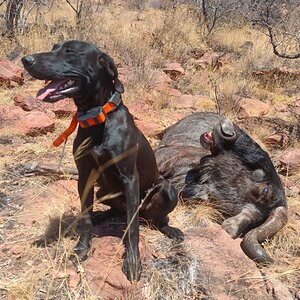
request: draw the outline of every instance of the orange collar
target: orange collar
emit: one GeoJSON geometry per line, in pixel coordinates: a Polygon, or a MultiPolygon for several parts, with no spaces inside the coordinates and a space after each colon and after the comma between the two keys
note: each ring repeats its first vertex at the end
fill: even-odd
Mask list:
{"type": "Polygon", "coordinates": [[[53,143],[54,146],[57,147],[61,145],[76,129],[79,122],[80,127],[85,128],[97,125],[105,122],[106,118],[106,114],[111,112],[115,110],[117,106],[121,103],[121,95],[116,91],[108,101],[103,107],[95,107],[84,113],[78,112],[74,115],[71,122],[69,126],[53,143]]]}

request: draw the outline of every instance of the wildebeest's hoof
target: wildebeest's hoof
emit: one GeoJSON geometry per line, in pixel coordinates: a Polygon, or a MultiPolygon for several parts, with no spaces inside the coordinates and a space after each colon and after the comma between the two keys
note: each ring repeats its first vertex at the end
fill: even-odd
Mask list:
{"type": "Polygon", "coordinates": [[[184,240],[184,235],[182,231],[180,229],[166,225],[166,226],[161,227],[160,230],[161,232],[171,239],[175,239],[181,242],[184,240]]]}
{"type": "Polygon", "coordinates": [[[221,225],[224,230],[234,239],[238,237],[239,235],[239,227],[237,222],[235,218],[234,220],[234,217],[230,218],[229,218],[223,221],[222,225],[221,225]]]}
{"type": "Polygon", "coordinates": [[[128,280],[132,282],[135,281],[139,281],[141,276],[141,264],[140,257],[133,257],[133,255],[126,255],[126,256],[123,263],[123,267],[122,269],[128,280]]]}

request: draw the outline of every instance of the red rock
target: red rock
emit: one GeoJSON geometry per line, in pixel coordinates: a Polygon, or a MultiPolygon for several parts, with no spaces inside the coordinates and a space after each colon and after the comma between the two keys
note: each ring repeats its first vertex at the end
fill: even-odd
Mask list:
{"type": "Polygon", "coordinates": [[[25,252],[26,248],[27,247],[23,244],[24,245],[20,244],[17,244],[13,246],[9,249],[8,253],[10,254],[19,255],[25,252]]]}
{"type": "Polygon", "coordinates": [[[170,99],[169,104],[172,108],[182,109],[189,108],[194,108],[197,100],[199,99],[199,96],[193,95],[182,95],[178,97],[174,97],[170,99]]]}
{"type": "Polygon", "coordinates": [[[221,63],[220,58],[225,55],[221,52],[205,52],[203,56],[195,61],[194,62],[195,67],[199,70],[199,69],[212,68],[214,69],[219,67],[225,64],[225,57],[221,63]]]}
{"type": "Polygon", "coordinates": [[[205,53],[203,49],[198,48],[194,48],[192,49],[187,53],[189,57],[191,57],[197,59],[201,58],[204,54],[205,53]]]}
{"type": "Polygon", "coordinates": [[[48,132],[52,132],[54,129],[54,120],[49,117],[49,116],[42,112],[37,111],[33,111],[31,112],[26,112],[24,117],[21,121],[24,127],[22,127],[26,130],[26,134],[31,136],[35,136],[47,133],[48,132]]]}
{"type": "Polygon", "coordinates": [[[131,103],[127,104],[127,106],[130,112],[133,116],[135,121],[135,124],[141,131],[146,137],[155,137],[159,134],[160,134],[164,127],[157,114],[152,107],[148,104],[144,102],[143,103],[139,102],[137,103],[131,103]]]}
{"type": "Polygon", "coordinates": [[[280,280],[276,279],[272,279],[272,274],[269,278],[268,282],[267,280],[267,285],[268,293],[271,295],[273,295],[274,299],[294,300],[295,299],[291,294],[289,290],[280,280]]]}
{"type": "Polygon", "coordinates": [[[253,75],[261,77],[262,76],[272,77],[278,80],[279,79],[296,79],[300,78],[300,68],[296,68],[280,67],[282,68],[267,69],[263,69],[254,71],[253,74],[253,75]]]}
{"type": "Polygon", "coordinates": [[[269,136],[263,139],[264,144],[265,144],[270,148],[283,148],[287,147],[288,143],[289,143],[289,139],[287,135],[288,134],[282,133],[278,133],[269,136]]]}
{"type": "MultiPolygon", "coordinates": [[[[99,238],[93,238],[91,249],[88,255],[88,259],[82,265],[89,283],[89,286],[95,295],[97,295],[106,300],[123,299],[124,295],[130,291],[131,285],[122,271],[124,248],[120,238],[113,236],[104,236],[99,238]]],[[[137,285],[140,290],[144,283],[142,279],[137,285]]],[[[146,259],[141,251],[141,258],[143,262],[146,259]]],[[[140,244],[144,243],[143,239],[140,239],[140,244]]],[[[149,249],[149,253],[148,258],[151,254],[151,249],[149,249]]],[[[141,299],[140,297],[135,299],[141,299]]]]}
{"type": "Polygon", "coordinates": [[[72,290],[76,289],[76,288],[80,282],[81,278],[81,277],[80,273],[74,272],[72,272],[69,276],[68,284],[70,289],[72,290]]]}
{"type": "Polygon", "coordinates": [[[181,65],[182,64],[176,63],[166,63],[163,67],[162,69],[165,73],[169,75],[172,80],[173,80],[177,79],[185,74],[185,72],[181,65]]]}
{"type": "Polygon", "coordinates": [[[3,83],[9,86],[14,86],[15,84],[20,85],[24,84],[23,73],[23,68],[20,67],[14,63],[8,60],[2,59],[0,59],[0,83],[3,83]]]}
{"type": "Polygon", "coordinates": [[[265,103],[260,100],[252,98],[240,98],[240,99],[237,104],[238,108],[238,118],[252,117],[255,116],[262,116],[268,113],[269,111],[269,104],[265,103]]]}
{"type": "Polygon", "coordinates": [[[19,94],[14,97],[14,104],[17,106],[21,107],[23,110],[28,111],[36,110],[45,112],[44,102],[36,100],[36,98],[30,95],[20,94],[19,94]]]}
{"type": "Polygon", "coordinates": [[[158,70],[154,73],[154,88],[158,87],[163,86],[167,87],[172,81],[172,80],[165,72],[158,70]]]}
{"type": "Polygon", "coordinates": [[[295,148],[293,149],[288,151],[284,153],[283,154],[279,159],[279,160],[281,167],[287,171],[287,173],[294,173],[300,170],[300,148],[295,148]]]}
{"type": "Polygon", "coordinates": [[[179,97],[183,94],[178,90],[173,88],[171,88],[168,86],[164,84],[161,84],[156,86],[156,90],[160,92],[162,96],[171,97],[179,97]]]}
{"type": "Polygon", "coordinates": [[[232,61],[232,57],[229,53],[225,53],[225,54],[220,53],[220,56],[218,60],[217,67],[222,67],[228,64],[232,61]]]}
{"type": "Polygon", "coordinates": [[[155,113],[152,107],[148,104],[144,102],[133,102],[129,103],[126,103],[127,108],[128,108],[130,113],[133,115],[134,119],[142,120],[143,119],[146,117],[156,118],[155,117],[155,113]]]}
{"type": "Polygon", "coordinates": [[[76,106],[73,99],[69,98],[67,98],[62,100],[61,100],[52,104],[50,103],[46,103],[46,107],[54,112],[56,116],[61,117],[69,116],[74,114],[77,110],[76,106]]]}
{"type": "Polygon", "coordinates": [[[15,105],[20,107],[25,111],[34,111],[32,110],[44,112],[46,114],[51,118],[55,118],[55,115],[52,110],[46,108],[46,106],[42,101],[38,101],[37,99],[30,95],[19,94],[14,97],[14,103],[15,105]]]}
{"type": "Polygon", "coordinates": [[[61,271],[56,274],[55,278],[61,279],[64,278],[68,277],[68,283],[70,290],[74,291],[80,282],[81,278],[80,273],[76,271],[76,270],[72,268],[69,268],[64,272],[61,271]]]}
{"type": "Polygon", "coordinates": [[[189,230],[185,233],[185,242],[194,256],[198,258],[200,262],[201,268],[198,272],[200,286],[199,288],[204,291],[208,291],[212,299],[226,299],[230,300],[247,299],[253,299],[254,294],[256,299],[265,300],[273,299],[273,291],[276,291],[277,296],[285,294],[288,298],[274,297],[277,299],[291,299],[291,295],[280,281],[274,283],[268,280],[268,276],[264,277],[257,268],[254,262],[247,257],[240,248],[240,239],[231,239],[229,235],[217,225],[211,225],[204,228],[196,228],[189,230]],[[264,282],[268,282],[268,288],[262,284],[264,282]],[[254,277],[258,280],[253,280],[254,277]]]}
{"type": "Polygon", "coordinates": [[[16,134],[21,134],[33,136],[43,134],[50,132],[54,130],[54,120],[44,113],[39,111],[26,112],[19,107],[15,106],[1,105],[0,108],[0,124],[1,128],[0,131],[4,132],[11,131],[16,134]]]}
{"type": "Polygon", "coordinates": [[[279,103],[275,105],[275,110],[279,112],[287,112],[288,109],[286,105],[282,103],[279,103]]]}
{"type": "Polygon", "coordinates": [[[164,127],[162,124],[154,122],[149,118],[146,119],[148,120],[135,120],[135,124],[146,137],[155,137],[161,133],[164,129],[164,127]]]}
{"type": "Polygon", "coordinates": [[[56,116],[61,117],[72,115],[77,110],[73,100],[69,98],[61,100],[57,102],[53,103],[48,103],[41,101],[38,100],[34,97],[30,95],[19,94],[14,97],[14,99],[15,105],[20,107],[24,110],[27,111],[31,111],[35,110],[44,112],[48,114],[52,111],[56,116]]]}

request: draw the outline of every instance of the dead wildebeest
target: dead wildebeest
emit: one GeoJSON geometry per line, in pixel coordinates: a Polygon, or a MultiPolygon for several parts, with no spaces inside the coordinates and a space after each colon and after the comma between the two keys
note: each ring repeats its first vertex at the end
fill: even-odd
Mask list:
{"type": "Polygon", "coordinates": [[[268,154],[242,130],[231,122],[217,114],[203,112],[190,115],[169,128],[160,143],[156,152],[156,156],[160,173],[174,184],[183,200],[205,200],[215,204],[225,216],[222,226],[232,238],[243,237],[241,245],[243,250],[250,258],[259,263],[269,263],[274,261],[259,244],[265,240],[273,237],[287,222],[287,204],[283,188],[279,177],[275,170],[268,154]]]}
{"type": "Polygon", "coordinates": [[[54,145],[59,145],[79,125],[73,148],[73,152],[78,172],[78,189],[81,201],[82,217],[82,228],[79,241],[74,249],[80,258],[85,258],[90,246],[91,241],[94,194],[94,182],[101,188],[96,192],[97,199],[112,207],[108,214],[103,214],[103,217],[115,213],[127,213],[126,256],[124,261],[123,270],[129,280],[139,280],[140,276],[141,265],[138,245],[139,237],[139,213],[144,219],[149,220],[162,232],[171,238],[183,239],[183,235],[179,229],[168,226],[168,213],[172,211],[177,203],[177,197],[175,189],[169,182],[159,175],[154,154],[147,140],[135,125],[133,119],[121,98],[124,88],[118,77],[117,69],[111,57],[91,44],[81,41],[73,40],[54,45],[50,52],[39,53],[23,57],[22,61],[27,71],[37,79],[51,81],[46,86],[38,92],[38,99],[47,102],[54,102],[69,97],[73,98],[77,107],[77,112],[69,128],[55,141],[54,145]],[[144,198],[143,203],[140,207],[140,201],[144,198]]]}

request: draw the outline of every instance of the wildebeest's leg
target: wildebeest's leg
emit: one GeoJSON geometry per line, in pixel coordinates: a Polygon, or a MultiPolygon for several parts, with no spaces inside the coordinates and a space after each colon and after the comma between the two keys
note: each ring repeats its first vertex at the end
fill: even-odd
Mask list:
{"type": "Polygon", "coordinates": [[[262,221],[263,216],[261,212],[252,204],[246,204],[243,208],[241,212],[235,216],[229,218],[223,221],[222,226],[223,229],[233,238],[237,238],[249,225],[262,221]]]}
{"type": "Polygon", "coordinates": [[[80,237],[78,242],[73,251],[83,260],[87,258],[87,253],[90,247],[91,234],[92,228],[92,222],[91,217],[93,206],[94,189],[93,186],[89,180],[93,180],[90,173],[89,174],[85,169],[84,174],[79,173],[78,189],[81,203],[81,220],[80,237]]]}
{"type": "Polygon", "coordinates": [[[168,225],[168,219],[167,215],[174,209],[177,204],[178,200],[177,193],[174,187],[170,182],[166,180],[161,176],[156,184],[153,189],[149,192],[144,200],[143,205],[141,209],[143,217],[148,220],[151,220],[154,226],[155,226],[163,233],[167,236],[172,239],[176,239],[180,241],[184,240],[184,236],[181,230],[177,228],[168,225]]]}
{"type": "Polygon", "coordinates": [[[138,245],[139,241],[139,215],[138,211],[140,199],[139,184],[139,176],[136,165],[135,160],[135,155],[128,158],[123,160],[116,165],[120,173],[121,180],[123,185],[124,196],[126,200],[127,212],[127,232],[125,241],[126,251],[125,257],[123,265],[123,271],[128,279],[128,280],[133,281],[137,281],[140,279],[141,267],[141,263],[138,245]]]}
{"type": "Polygon", "coordinates": [[[282,229],[287,222],[287,208],[282,206],[274,209],[270,214],[267,220],[260,226],[248,232],[243,239],[241,246],[243,250],[246,254],[248,256],[256,262],[264,264],[273,262],[273,260],[264,250],[261,246],[260,243],[267,239],[271,238],[281,229],[282,229]]]}

